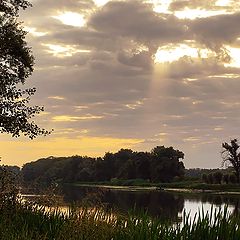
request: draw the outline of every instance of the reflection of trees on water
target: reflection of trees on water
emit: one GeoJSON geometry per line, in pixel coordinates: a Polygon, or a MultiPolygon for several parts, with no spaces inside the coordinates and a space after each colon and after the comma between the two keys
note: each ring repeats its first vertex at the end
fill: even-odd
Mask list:
{"type": "Polygon", "coordinates": [[[182,212],[184,205],[184,198],[180,196],[175,196],[171,194],[164,192],[150,191],[152,192],[138,192],[116,191],[108,191],[104,197],[103,201],[110,204],[110,208],[111,207],[117,206],[120,211],[128,212],[130,208],[131,209],[135,209],[136,212],[140,212],[142,211],[146,212],[152,216],[157,216],[166,219],[170,219],[176,221],[178,217],[178,212],[182,212]]]}
{"type": "Polygon", "coordinates": [[[121,212],[126,213],[133,209],[136,214],[139,213],[146,212],[150,215],[159,217],[173,221],[178,221],[178,213],[183,211],[184,203],[184,197],[180,195],[175,195],[170,193],[157,191],[133,191],[135,192],[127,191],[100,189],[102,190],[91,188],[68,187],[64,190],[65,196],[65,200],[68,202],[72,201],[77,202],[83,202],[87,199],[91,201],[96,202],[95,198],[100,198],[102,203],[109,209],[114,209],[121,212]]]}
{"type": "Polygon", "coordinates": [[[128,191],[112,190],[96,188],[76,187],[68,186],[64,188],[65,200],[67,202],[90,202],[95,206],[100,203],[102,203],[109,209],[113,209],[117,211],[126,213],[134,209],[136,213],[145,211],[152,216],[156,216],[173,221],[179,221],[182,219],[178,218],[178,213],[182,212],[184,207],[184,200],[188,200],[193,202],[206,203],[212,204],[218,206],[226,205],[234,208],[233,214],[240,214],[240,196],[232,195],[220,195],[207,193],[199,194],[195,194],[171,193],[159,191],[134,192],[128,191]]]}

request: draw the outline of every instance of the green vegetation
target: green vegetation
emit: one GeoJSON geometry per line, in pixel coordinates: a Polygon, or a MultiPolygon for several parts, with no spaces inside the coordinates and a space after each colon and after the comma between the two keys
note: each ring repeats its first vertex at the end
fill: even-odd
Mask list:
{"type": "Polygon", "coordinates": [[[30,97],[35,93],[36,89],[34,88],[23,89],[22,86],[33,71],[34,59],[32,55],[31,50],[27,45],[25,40],[26,32],[17,20],[20,9],[25,9],[31,5],[28,1],[22,0],[1,0],[0,3],[0,107],[1,111],[0,118],[0,131],[3,132],[8,133],[15,137],[19,137],[21,133],[31,139],[39,135],[44,135],[49,134],[49,132],[38,127],[31,119],[33,117],[43,111],[43,108],[38,106],[29,106],[30,97]]]}
{"type": "Polygon", "coordinates": [[[130,240],[136,239],[140,240],[159,239],[163,240],[167,239],[176,240],[196,240],[200,239],[211,240],[221,239],[223,240],[230,239],[228,240],[240,239],[240,217],[229,214],[226,208],[224,212],[218,211],[203,214],[202,217],[197,217],[190,219],[189,215],[184,214],[183,219],[183,225],[179,224],[171,224],[158,219],[152,218],[145,214],[138,216],[131,214],[125,216],[108,213],[101,209],[86,209],[77,210],[75,209],[69,210],[68,214],[64,214],[56,210],[52,212],[44,208],[40,208],[33,205],[23,204],[19,205],[12,211],[8,209],[0,211],[0,239],[5,240],[14,240],[18,239],[25,240],[33,239],[44,240],[51,240],[55,239],[60,240],[71,239],[78,240],[91,239],[106,240],[110,239],[123,240],[125,239],[130,240]]]}
{"type": "Polygon", "coordinates": [[[113,181],[135,179],[142,179],[142,181],[157,182],[171,182],[176,176],[179,180],[184,174],[184,166],[182,161],[179,161],[184,158],[184,153],[171,147],[158,146],[153,148],[151,152],[135,152],[129,149],[122,149],[115,153],[106,153],[104,157],[100,158],[95,158],[75,156],[71,157],[58,157],[60,158],[50,157],[45,159],[41,159],[35,162],[25,164],[22,169],[23,178],[27,185],[34,183],[47,184],[54,182],[68,183],[79,182],[90,182],[113,181]]]}
{"type": "Polygon", "coordinates": [[[187,240],[193,239],[196,240],[204,239],[208,240],[223,239],[239,239],[240,235],[240,216],[231,214],[227,212],[227,208],[223,211],[212,211],[209,213],[203,213],[191,220],[188,214],[183,215],[183,224],[178,222],[174,223],[160,218],[151,217],[147,214],[138,214],[134,212],[125,214],[114,213],[101,207],[89,208],[69,208],[68,212],[64,213],[56,208],[48,208],[38,204],[19,200],[17,194],[16,180],[14,177],[13,172],[1,166],[1,170],[0,193],[0,239],[5,240],[27,240],[31,239],[48,240],[63,240],[67,239],[71,240],[86,239],[111,240],[138,239],[142,240],[157,239],[162,240],[166,239],[187,240]]]}

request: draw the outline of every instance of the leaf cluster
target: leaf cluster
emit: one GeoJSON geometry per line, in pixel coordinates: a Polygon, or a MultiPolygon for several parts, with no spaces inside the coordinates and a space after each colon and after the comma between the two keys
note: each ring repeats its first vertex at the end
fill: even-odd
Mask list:
{"type": "Polygon", "coordinates": [[[32,139],[39,135],[46,135],[50,132],[40,128],[32,121],[30,119],[36,115],[43,111],[43,107],[37,106],[29,106],[30,97],[35,94],[36,88],[23,89],[23,85],[28,77],[32,74],[33,70],[34,60],[31,49],[27,44],[25,37],[27,33],[22,26],[17,20],[18,15],[20,8],[25,9],[31,5],[28,1],[22,0],[4,0],[0,2],[0,132],[10,133],[15,137],[19,137],[21,132],[22,133],[32,139]]]}

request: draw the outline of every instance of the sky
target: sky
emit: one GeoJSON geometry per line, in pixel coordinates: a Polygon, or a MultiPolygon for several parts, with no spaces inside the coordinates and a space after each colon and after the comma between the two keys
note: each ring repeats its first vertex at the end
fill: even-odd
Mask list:
{"type": "Polygon", "coordinates": [[[35,57],[35,70],[27,82],[26,87],[37,87],[37,93],[31,98],[31,104],[44,106],[46,111],[34,119],[39,126],[55,131],[49,136],[30,140],[24,137],[14,139],[9,135],[0,135],[0,142],[2,163],[21,166],[25,163],[49,156],[69,156],[76,155],[103,156],[106,151],[114,152],[122,148],[129,148],[139,151],[149,151],[157,145],[171,146],[185,153],[184,165],[188,168],[198,167],[207,168],[221,167],[221,143],[239,137],[240,105],[239,91],[240,87],[240,2],[236,0],[124,0],[121,1],[94,0],[32,0],[33,7],[21,12],[20,17],[28,34],[26,39],[35,57]]]}

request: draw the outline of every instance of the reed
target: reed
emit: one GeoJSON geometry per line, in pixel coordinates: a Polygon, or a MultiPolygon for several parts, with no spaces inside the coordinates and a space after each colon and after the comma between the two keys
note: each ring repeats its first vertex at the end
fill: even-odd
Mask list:
{"type": "Polygon", "coordinates": [[[230,214],[227,210],[227,208],[208,212],[201,212],[192,219],[190,218],[189,214],[183,213],[183,222],[174,224],[165,222],[159,219],[151,217],[144,213],[137,216],[131,213],[127,215],[122,215],[106,212],[101,208],[93,208],[95,209],[83,208],[79,209],[70,207],[68,211],[64,213],[57,209],[48,210],[50,209],[32,204],[23,203],[18,205],[13,209],[9,208],[0,210],[0,239],[5,240],[28,240],[32,239],[45,240],[81,240],[159,240],[231,240],[240,239],[240,217],[230,214]]]}

